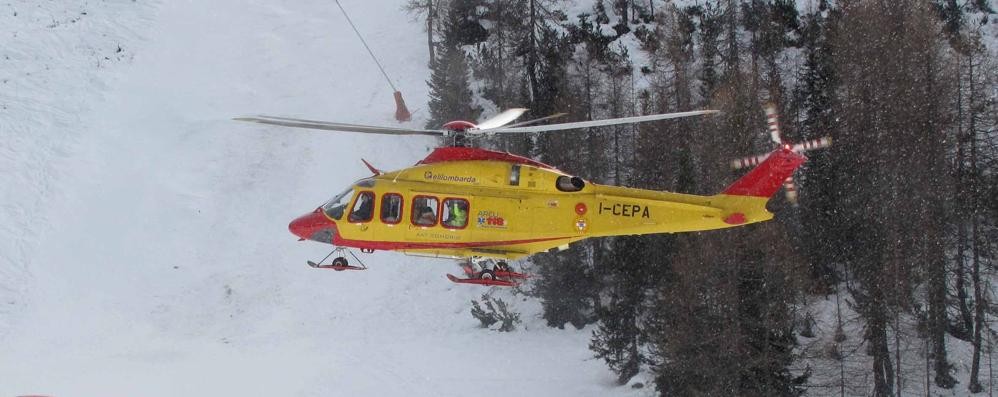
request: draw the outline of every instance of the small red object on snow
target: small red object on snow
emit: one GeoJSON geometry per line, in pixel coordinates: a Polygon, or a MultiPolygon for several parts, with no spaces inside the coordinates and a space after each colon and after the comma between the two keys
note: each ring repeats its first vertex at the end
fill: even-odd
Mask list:
{"type": "Polygon", "coordinates": [[[394,99],[396,104],[396,108],[395,117],[398,122],[406,122],[411,120],[411,113],[407,108],[403,99],[400,91],[394,91],[394,99]]]}

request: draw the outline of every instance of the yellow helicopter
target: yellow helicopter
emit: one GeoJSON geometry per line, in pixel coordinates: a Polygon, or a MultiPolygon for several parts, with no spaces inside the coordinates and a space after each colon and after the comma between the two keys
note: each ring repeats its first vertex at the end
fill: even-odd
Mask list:
{"type": "Polygon", "coordinates": [[[701,231],[740,226],[768,220],[774,216],[765,208],[768,200],[806,159],[799,148],[781,144],[775,151],[753,160],[757,166],[716,195],[704,196],[595,184],[537,161],[514,154],[464,146],[465,139],[483,135],[533,133],[652,121],[711,114],[718,111],[707,110],[544,125],[529,125],[547,118],[513,124],[527,109],[511,109],[479,124],[459,120],[446,123],[439,129],[418,129],[370,126],[268,116],[243,117],[236,120],[291,127],[337,131],[399,135],[424,135],[454,138],[455,145],[438,148],[412,167],[384,173],[365,161],[373,176],[361,179],[314,210],[290,222],[289,230],[301,239],[330,244],[337,247],[319,263],[309,261],[309,266],[339,270],[362,270],[367,268],[348,248],[369,252],[383,250],[465,260],[466,279],[447,274],[453,282],[510,287],[528,275],[511,270],[505,261],[527,257],[535,253],[566,249],[574,242],[596,237],[701,231]],[[345,256],[336,257],[329,266],[321,264],[335,252],[347,251],[361,266],[350,265],[345,256]]]}

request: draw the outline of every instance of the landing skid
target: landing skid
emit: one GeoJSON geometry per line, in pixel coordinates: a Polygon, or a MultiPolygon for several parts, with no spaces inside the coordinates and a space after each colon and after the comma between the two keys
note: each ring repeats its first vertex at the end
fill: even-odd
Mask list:
{"type": "Polygon", "coordinates": [[[366,270],[366,267],[361,267],[349,265],[333,265],[335,264],[321,265],[316,263],[312,261],[307,261],[307,263],[310,267],[320,269],[331,269],[336,271],[353,270],[366,270]]]}
{"type": "Polygon", "coordinates": [[[489,259],[480,259],[474,258],[460,264],[467,278],[460,278],[447,273],[447,278],[453,282],[463,284],[472,284],[488,286],[504,286],[509,287],[518,285],[524,279],[530,276],[526,274],[513,271],[505,261],[496,261],[489,259]],[[475,270],[479,268],[482,270],[475,270]]]}
{"type": "Polygon", "coordinates": [[[345,247],[336,247],[325,257],[317,263],[309,260],[307,263],[310,267],[320,269],[329,269],[337,271],[352,270],[366,270],[367,268],[361,260],[351,251],[345,247]],[[361,266],[356,266],[350,265],[346,258],[343,255],[336,258],[329,264],[324,265],[323,262],[335,253],[343,251],[346,252],[355,259],[361,266]]]}
{"type": "Polygon", "coordinates": [[[459,278],[451,274],[446,274],[447,278],[451,281],[455,283],[464,284],[473,284],[487,286],[499,286],[510,287],[515,286],[519,283],[509,280],[490,279],[474,278],[459,278]]]}

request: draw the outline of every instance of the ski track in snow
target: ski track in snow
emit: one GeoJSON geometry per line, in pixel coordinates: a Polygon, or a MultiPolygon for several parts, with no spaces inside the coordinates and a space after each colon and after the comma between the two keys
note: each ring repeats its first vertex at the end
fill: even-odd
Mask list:
{"type": "Polygon", "coordinates": [[[60,221],[60,215],[50,210],[57,201],[65,200],[66,189],[60,183],[73,169],[86,165],[76,162],[80,143],[88,138],[85,126],[91,114],[93,102],[100,99],[106,86],[133,56],[131,45],[139,39],[137,31],[145,22],[153,7],[148,5],[111,4],[92,8],[85,4],[55,4],[30,1],[13,1],[0,5],[0,34],[3,44],[0,48],[0,143],[0,175],[4,188],[0,188],[0,317],[0,338],[19,319],[28,303],[28,288],[32,281],[36,258],[33,253],[43,245],[42,234],[60,221]]]}
{"type": "MultiPolygon", "coordinates": [[[[485,290],[448,283],[443,274],[457,269],[449,262],[380,252],[362,257],[372,268],[363,272],[328,272],[306,268],[305,259],[325,256],[328,246],[298,242],[286,231],[287,223],[366,174],[361,155],[385,170],[409,166],[428,152],[434,141],[306,131],[239,123],[229,118],[260,113],[394,126],[392,93],[333,3],[326,0],[270,1],[219,0],[208,2],[9,3],[0,7],[0,34],[12,43],[0,49],[0,174],[7,183],[0,190],[0,323],[0,395],[323,395],[647,395],[652,391],[614,387],[612,375],[586,348],[590,330],[549,330],[534,315],[537,304],[502,295],[524,309],[526,330],[505,334],[478,329],[468,304],[485,290]]],[[[372,2],[342,1],[413,109],[426,107],[427,58],[421,25],[399,10],[402,1],[372,2]]],[[[426,110],[417,112],[411,125],[423,126],[426,110]]]]}

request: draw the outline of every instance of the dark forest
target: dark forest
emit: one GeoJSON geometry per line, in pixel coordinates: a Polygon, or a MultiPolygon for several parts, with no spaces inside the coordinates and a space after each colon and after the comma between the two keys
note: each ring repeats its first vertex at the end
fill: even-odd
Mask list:
{"type": "Polygon", "coordinates": [[[451,119],[470,119],[511,107],[527,107],[530,119],[565,111],[569,121],[704,109],[721,109],[717,116],[529,136],[487,138],[476,144],[530,156],[595,182],[700,194],[714,193],[741,174],[730,167],[730,160],[771,149],[763,107],[769,102],[779,107],[784,135],[794,142],[828,136],[835,142],[829,149],[808,153],[810,160],[797,175],[799,202],[792,204],[779,195],[769,204],[775,221],[743,228],[690,234],[623,237],[585,241],[563,252],[540,254],[528,266],[541,277],[523,292],[542,301],[544,319],[550,327],[593,327],[590,349],[626,384],[639,372],[650,372],[660,395],[926,395],[943,388],[992,394],[993,319],[998,311],[993,299],[998,249],[998,74],[995,65],[994,9],[988,0],[876,1],[713,0],[677,2],[622,0],[567,3],[553,0],[413,0],[407,10],[425,23],[431,60],[431,128],[451,119]]]}

